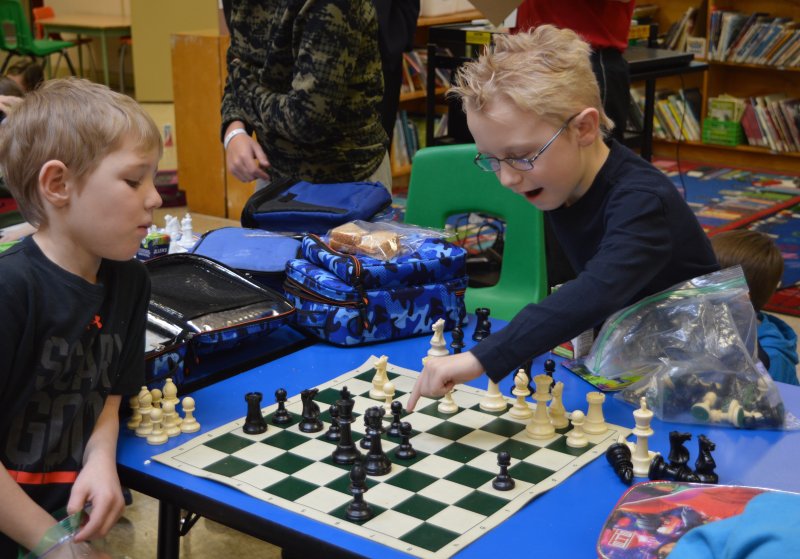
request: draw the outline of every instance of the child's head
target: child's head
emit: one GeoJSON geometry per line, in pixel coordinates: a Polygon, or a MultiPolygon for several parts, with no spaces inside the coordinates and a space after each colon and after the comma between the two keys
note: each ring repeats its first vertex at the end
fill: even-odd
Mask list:
{"type": "Polygon", "coordinates": [[[162,146],[160,133],[152,118],[130,97],[113,91],[105,86],[82,79],[68,78],[47,81],[42,87],[29,93],[0,127],[0,161],[8,187],[17,202],[24,217],[35,226],[47,225],[47,216],[39,185],[41,171],[47,163],[55,160],[63,163],[73,179],[80,182],[85,180],[107,156],[129,143],[138,153],[157,151],[160,157],[162,146]]]}
{"type": "Polygon", "coordinates": [[[458,74],[452,94],[461,98],[469,126],[480,154],[475,162],[484,170],[495,172],[501,184],[521,195],[531,204],[544,211],[575,203],[588,190],[608,155],[608,150],[603,142],[603,134],[614,125],[603,111],[598,86],[590,64],[590,47],[572,31],[543,24],[527,33],[496,36],[494,49],[488,51],[477,60],[465,64],[458,74]]]}
{"type": "Polygon", "coordinates": [[[44,76],[43,67],[39,64],[30,60],[22,60],[10,66],[6,72],[7,77],[16,82],[24,92],[29,92],[39,87],[44,81],[44,76]]]}
{"type": "Polygon", "coordinates": [[[0,76],[0,95],[19,97],[24,97],[24,92],[17,83],[17,82],[6,76],[0,76]]]}
{"type": "Polygon", "coordinates": [[[761,232],[748,230],[735,230],[717,234],[710,239],[719,263],[722,268],[741,265],[749,288],[751,301],[756,312],[760,312],[775,291],[783,275],[784,261],[781,252],[769,236],[761,232]]]}
{"type": "Polygon", "coordinates": [[[453,92],[460,97],[466,111],[480,111],[498,97],[509,100],[520,109],[559,126],[572,115],[588,107],[595,108],[600,115],[600,124],[606,134],[615,126],[604,112],[599,89],[590,61],[591,47],[573,31],[548,25],[542,25],[527,32],[513,35],[498,34],[494,35],[494,48],[477,59],[464,65],[458,74],[453,92]]]}

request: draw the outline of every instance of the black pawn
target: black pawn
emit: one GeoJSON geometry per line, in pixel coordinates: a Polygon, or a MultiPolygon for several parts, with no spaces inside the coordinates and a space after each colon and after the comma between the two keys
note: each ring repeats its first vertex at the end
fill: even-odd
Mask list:
{"type": "Polygon", "coordinates": [[[453,354],[459,354],[465,346],[463,341],[464,337],[464,333],[461,327],[457,326],[452,329],[451,334],[452,340],[450,346],[453,351],[453,354]]]}
{"type": "Polygon", "coordinates": [[[267,429],[267,424],[261,412],[260,404],[262,400],[262,394],[259,392],[250,392],[245,395],[245,399],[247,403],[247,413],[243,430],[247,435],[254,435],[264,433],[267,429]]]}
{"type": "Polygon", "coordinates": [[[501,451],[498,455],[498,466],[500,466],[500,471],[496,478],[492,482],[493,488],[499,491],[507,491],[513,489],[515,486],[515,482],[508,473],[508,468],[511,462],[510,454],[506,451],[501,451]]]}
{"type": "Polygon", "coordinates": [[[699,435],[698,439],[699,447],[699,455],[695,463],[695,473],[699,482],[713,484],[717,484],[719,480],[718,476],[715,471],[716,465],[711,453],[716,447],[714,443],[704,435],[699,435]]]}
{"type": "Polygon", "coordinates": [[[490,310],[487,308],[476,308],[475,313],[477,318],[474,332],[472,337],[473,341],[480,341],[490,335],[491,325],[489,319],[490,310]]]}
{"type": "Polygon", "coordinates": [[[364,493],[368,490],[366,482],[366,473],[360,461],[356,461],[350,473],[350,478],[351,482],[348,489],[354,499],[346,507],[346,518],[353,522],[364,522],[372,518],[372,511],[370,505],[364,501],[364,493]]]}
{"type": "Polygon", "coordinates": [[[278,406],[272,417],[272,423],[280,425],[291,422],[291,416],[285,408],[285,403],[287,399],[287,390],[280,388],[275,391],[275,396],[278,406]]]}
{"type": "Polygon", "coordinates": [[[329,413],[331,420],[331,424],[327,432],[325,433],[324,438],[329,441],[334,442],[338,442],[341,437],[341,430],[338,421],[338,406],[334,403],[330,408],[329,413]]]}
{"type": "Polygon", "coordinates": [[[617,442],[610,445],[605,454],[608,461],[611,465],[615,472],[624,483],[628,485],[632,483],[634,475],[630,448],[625,443],[617,442]]]}
{"type": "Polygon", "coordinates": [[[556,367],[556,362],[552,359],[547,359],[544,363],[544,371],[552,380],[556,367]]]}
{"type": "Polygon", "coordinates": [[[401,438],[401,417],[403,409],[402,404],[399,400],[394,400],[391,404],[392,421],[387,431],[387,436],[394,438],[401,438]]]}
{"type": "Polygon", "coordinates": [[[417,454],[415,450],[410,443],[409,440],[411,434],[412,428],[409,422],[402,422],[400,428],[401,438],[401,444],[395,449],[394,454],[395,458],[402,460],[409,460],[415,458],[417,454]]]}

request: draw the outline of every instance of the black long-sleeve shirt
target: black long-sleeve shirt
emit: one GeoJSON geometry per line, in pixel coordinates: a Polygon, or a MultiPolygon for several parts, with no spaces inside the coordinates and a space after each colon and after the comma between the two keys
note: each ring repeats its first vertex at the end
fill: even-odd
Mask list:
{"type": "Polygon", "coordinates": [[[676,188],[664,174],[616,141],[611,141],[609,155],[589,189],[580,200],[568,207],[563,206],[546,214],[577,276],[539,303],[526,305],[508,325],[477,345],[472,351],[492,379],[497,381],[532,357],[545,352],[588,329],[599,325],[612,314],[646,296],[663,290],[675,284],[719,269],[709,241],[694,215],[676,188]]]}

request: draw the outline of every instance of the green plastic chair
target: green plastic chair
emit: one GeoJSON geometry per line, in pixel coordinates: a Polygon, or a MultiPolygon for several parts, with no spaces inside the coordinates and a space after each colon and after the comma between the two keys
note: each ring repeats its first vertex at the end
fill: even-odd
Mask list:
{"type": "Polygon", "coordinates": [[[26,56],[36,60],[41,58],[48,62],[51,54],[59,54],[65,58],[72,75],[76,75],[75,69],[70,58],[65,50],[76,45],[70,41],[56,40],[46,38],[34,40],[31,28],[19,0],[0,0],[0,50],[6,51],[7,55],[0,70],[0,74],[4,74],[13,55],[26,56]]]}
{"type": "Polygon", "coordinates": [[[527,304],[538,302],[547,295],[545,248],[542,213],[521,197],[501,185],[494,174],[481,171],[472,163],[477,152],[474,143],[423,148],[417,152],[413,160],[405,218],[405,222],[422,226],[442,228],[450,215],[471,212],[484,212],[502,219],[506,224],[502,264],[498,283],[489,287],[469,287],[466,293],[466,305],[469,313],[478,307],[488,307],[493,317],[509,320],[527,304]]]}

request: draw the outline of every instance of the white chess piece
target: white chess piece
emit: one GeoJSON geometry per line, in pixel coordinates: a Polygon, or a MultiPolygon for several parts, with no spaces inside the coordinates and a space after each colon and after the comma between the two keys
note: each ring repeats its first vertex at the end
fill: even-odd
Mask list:
{"type": "Polygon", "coordinates": [[[194,237],[192,227],[192,219],[190,214],[186,213],[184,217],[181,221],[181,235],[179,243],[181,247],[188,250],[192,248],[194,244],[194,237]]]}
{"type": "Polygon", "coordinates": [[[446,346],[446,343],[443,334],[445,323],[444,319],[439,319],[431,326],[434,333],[430,341],[430,347],[427,353],[428,356],[433,357],[446,356],[450,353],[446,346]]]}
{"type": "Polygon", "coordinates": [[[566,410],[563,404],[563,395],[564,383],[559,381],[554,384],[551,394],[553,398],[548,408],[549,417],[552,424],[556,429],[562,429],[569,426],[569,421],[566,415],[566,410]]]}
{"type": "Polygon", "coordinates": [[[157,388],[153,388],[150,392],[151,393],[152,403],[153,408],[160,408],[163,397],[161,390],[157,388]]]}
{"type": "Polygon", "coordinates": [[[533,412],[526,401],[526,397],[530,395],[530,391],[528,388],[528,377],[524,369],[520,369],[514,378],[515,387],[512,389],[512,393],[517,399],[509,413],[510,416],[517,419],[527,419],[533,416],[533,412]]]}
{"type": "Polygon", "coordinates": [[[376,400],[385,400],[385,394],[383,388],[384,384],[389,381],[389,379],[386,371],[388,364],[388,356],[383,355],[376,360],[373,365],[375,369],[375,374],[372,381],[372,387],[369,393],[369,397],[376,400]]]}
{"type": "Polygon", "coordinates": [[[526,433],[528,437],[536,439],[547,439],[551,437],[555,434],[555,429],[551,423],[547,411],[547,403],[552,397],[550,393],[550,386],[553,380],[551,376],[544,374],[534,376],[535,390],[533,397],[536,402],[536,408],[532,418],[526,428],[526,433]]]}
{"type": "Polygon", "coordinates": [[[139,410],[139,396],[133,396],[129,398],[129,404],[131,411],[131,416],[128,421],[126,425],[129,430],[134,430],[138,427],[141,422],[142,418],[141,414],[139,410]]]}
{"type": "Polygon", "coordinates": [[[648,409],[645,397],[640,397],[640,408],[634,410],[635,427],[632,432],[637,438],[635,443],[627,442],[628,445],[632,452],[632,459],[634,476],[639,477],[649,477],[649,470],[651,461],[657,453],[649,450],[648,438],[653,435],[653,431],[650,426],[653,416],[653,412],[648,409]]]}
{"type": "Polygon", "coordinates": [[[198,431],[201,427],[201,426],[194,417],[195,406],[195,402],[192,397],[186,396],[182,401],[182,406],[185,416],[180,427],[182,433],[192,433],[198,431]]]}
{"type": "Polygon", "coordinates": [[[135,432],[138,437],[146,437],[151,433],[153,428],[150,413],[153,409],[152,404],[152,396],[145,386],[143,387],[139,397],[139,411],[141,415],[141,421],[135,432]]]}
{"type": "Polygon", "coordinates": [[[395,390],[395,386],[391,381],[387,381],[383,386],[384,398],[385,398],[384,407],[387,412],[391,413],[391,404],[394,398],[395,390]]]}
{"type": "MultiPolygon", "coordinates": [[[[177,406],[181,403],[178,397],[178,390],[176,385],[171,377],[167,377],[163,386],[162,393],[163,394],[162,401],[162,407],[164,401],[169,402],[173,404],[173,408],[177,410],[177,406]]],[[[183,419],[176,413],[176,424],[180,425],[183,419]]]]}
{"type": "Polygon", "coordinates": [[[153,445],[159,445],[167,442],[168,438],[162,427],[163,411],[159,408],[153,408],[149,414],[152,424],[152,431],[146,438],[148,444],[153,445]]]}
{"type": "Polygon", "coordinates": [[[162,427],[165,433],[169,437],[173,437],[178,435],[181,433],[178,421],[178,415],[172,402],[164,401],[162,404],[163,419],[162,417],[162,427]]]}
{"type": "Polygon", "coordinates": [[[583,412],[579,410],[574,410],[571,415],[573,429],[567,433],[566,442],[567,446],[574,448],[581,448],[588,445],[588,440],[585,435],[584,430],[584,426],[585,418],[583,412]]]}
{"type": "Polygon", "coordinates": [[[495,413],[506,411],[508,405],[501,392],[497,384],[489,378],[486,395],[479,401],[479,406],[482,410],[495,413]]]}
{"type": "Polygon", "coordinates": [[[605,400],[605,396],[602,392],[593,391],[586,394],[586,397],[588,405],[588,409],[585,418],[584,432],[587,434],[601,434],[606,432],[608,428],[604,418],[602,407],[605,400]]]}
{"type": "Polygon", "coordinates": [[[459,408],[453,397],[453,390],[450,390],[439,402],[437,408],[438,412],[445,414],[453,414],[457,412],[459,408]]]}

